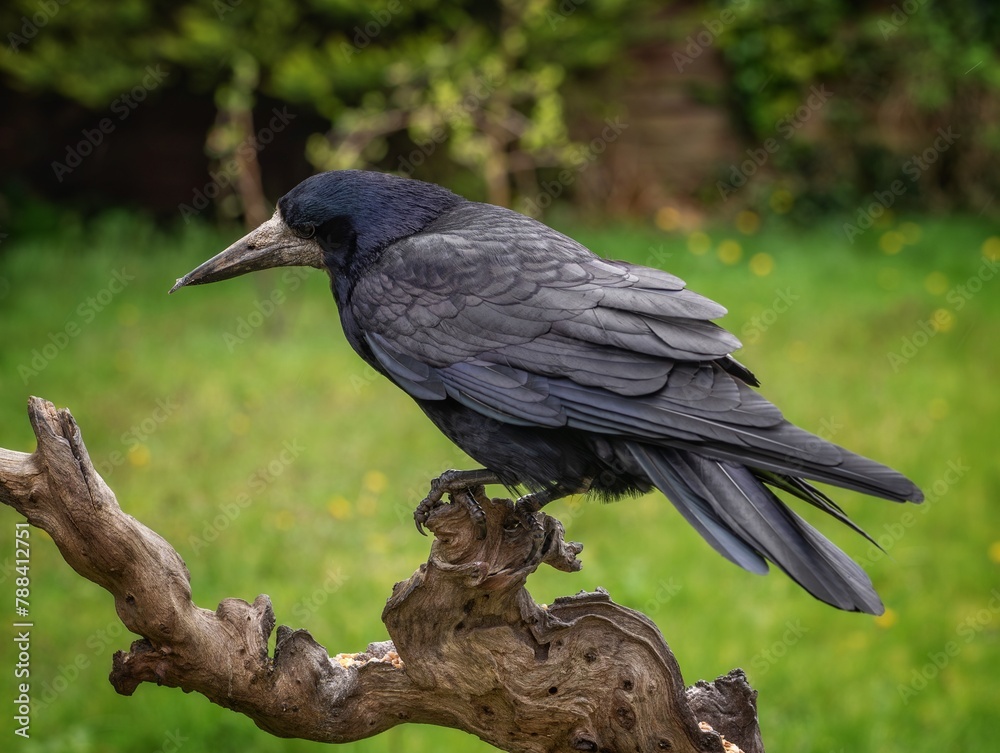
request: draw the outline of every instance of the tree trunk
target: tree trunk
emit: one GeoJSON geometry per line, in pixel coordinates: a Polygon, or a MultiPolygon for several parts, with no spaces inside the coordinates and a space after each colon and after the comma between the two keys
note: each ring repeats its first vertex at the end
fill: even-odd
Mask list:
{"type": "Polygon", "coordinates": [[[261,595],[252,603],[226,598],[213,613],[191,602],[190,576],[178,553],[161,537],[121,510],[112,491],[95,471],[71,413],[32,397],[28,411],[39,445],[32,455],[0,449],[0,501],[24,514],[30,524],[48,532],[71,567],[113,594],[122,623],[143,638],[114,655],[110,680],[117,692],[129,696],[144,681],[198,692],[220,705],[244,714],[270,734],[334,743],[359,740],[408,721],[459,728],[507,751],[763,751],[756,716],[755,696],[741,671],[685,689],[677,663],[654,623],[643,615],[614,603],[604,591],[560,598],[546,608],[535,603],[523,586],[527,577],[541,562],[565,571],[579,570],[580,544],[564,541],[562,524],[544,515],[545,542],[539,562],[524,562],[532,547],[529,533],[513,523],[510,500],[493,500],[484,507],[488,534],[481,540],[464,504],[444,505],[433,512],[427,525],[435,535],[428,560],[407,580],[396,585],[382,615],[392,640],[370,644],[364,652],[332,656],[305,631],[279,626],[274,656],[268,655],[268,638],[277,623],[268,596],[261,595]]]}

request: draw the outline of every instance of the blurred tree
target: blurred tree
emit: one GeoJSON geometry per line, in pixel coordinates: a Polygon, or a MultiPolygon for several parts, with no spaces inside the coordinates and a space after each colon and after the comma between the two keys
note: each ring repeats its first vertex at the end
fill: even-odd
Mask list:
{"type": "MultiPolygon", "coordinates": [[[[981,0],[933,4],[920,0],[860,4],[851,0],[722,0],[681,3],[634,0],[380,0],[366,5],[347,0],[124,0],[114,3],[88,3],[71,0],[11,0],[0,8],[0,29],[8,29],[0,67],[11,86],[27,93],[56,93],[98,111],[135,90],[150,63],[170,71],[161,89],[214,98],[217,114],[204,146],[227,185],[215,189],[220,213],[254,222],[266,212],[257,157],[267,133],[253,122],[262,97],[320,117],[329,127],[315,129],[304,150],[314,168],[377,167],[447,183],[468,195],[511,206],[516,198],[539,195],[539,176],[578,166],[580,150],[571,140],[571,92],[590,95],[585,104],[575,99],[577,116],[607,107],[635,81],[661,80],[627,73],[651,65],[639,49],[675,47],[674,66],[683,74],[686,54],[724,60],[723,101],[751,152],[772,139],[782,148],[766,155],[768,180],[757,177],[739,196],[739,204],[768,203],[776,186],[805,214],[856,207],[901,178],[908,189],[897,204],[917,208],[948,206],[982,211],[1000,191],[1000,52],[1000,5],[981,0]],[[944,149],[934,149],[935,134],[950,127],[957,134],[944,149]],[[816,85],[832,92],[816,109],[807,103],[816,85]],[[900,169],[912,157],[921,180],[911,180],[900,169]]],[[[703,199],[716,199],[735,166],[720,164],[720,180],[705,187],[703,199]]]]}
{"type": "Polygon", "coordinates": [[[316,110],[332,123],[329,132],[314,134],[307,144],[307,157],[317,169],[380,166],[407,174],[432,160],[446,174],[448,164],[474,169],[482,177],[488,201],[510,205],[513,190],[537,192],[536,169],[569,165],[573,157],[560,88],[568,72],[604,69],[616,59],[633,24],[622,23],[653,3],[631,5],[623,0],[450,0],[391,0],[367,5],[345,0],[191,0],[179,4],[140,0],[101,4],[36,0],[14,0],[0,14],[3,28],[19,29],[6,40],[16,54],[0,55],[0,65],[22,90],[54,91],[95,109],[134,85],[136,72],[153,60],[170,64],[174,85],[214,94],[219,114],[205,144],[215,161],[237,164],[236,186],[249,222],[256,222],[264,207],[256,156],[253,108],[258,93],[316,110]]]}
{"type": "MultiPolygon", "coordinates": [[[[924,209],[936,206],[985,210],[1000,191],[1000,48],[1000,5],[982,0],[957,0],[948,4],[914,0],[858,4],[849,0],[786,0],[778,4],[751,0],[728,0],[719,6],[732,12],[732,20],[720,32],[717,42],[731,74],[734,112],[753,146],[774,138],[784,146],[771,159],[778,182],[790,189],[808,214],[856,206],[900,181],[906,192],[892,198],[895,204],[924,209]],[[830,93],[819,116],[807,105],[811,87],[821,82],[830,93]]],[[[760,182],[762,198],[770,191],[760,182]]]]}

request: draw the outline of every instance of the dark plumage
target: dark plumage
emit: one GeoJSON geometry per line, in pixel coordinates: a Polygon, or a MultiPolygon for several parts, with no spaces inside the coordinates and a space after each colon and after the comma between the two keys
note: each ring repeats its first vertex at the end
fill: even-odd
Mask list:
{"type": "Polygon", "coordinates": [[[215,281],[266,267],[298,264],[328,270],[346,338],[363,359],[409,394],[441,431],[504,484],[538,493],[526,500],[529,512],[549,500],[580,489],[611,499],[659,488],[717,552],[750,571],[764,573],[769,559],[817,598],[842,609],[880,614],[883,606],[863,570],[785,505],[771,490],[777,489],[810,503],[854,527],[828,497],[803,479],[819,481],[896,501],[921,501],[920,489],[900,474],[787,423],[777,408],[752,389],[757,379],[729,355],[741,345],[734,336],[710,321],[724,315],[725,308],[685,288],[683,281],[664,271],[599,258],[572,239],[514,211],[466,200],[435,185],[372,172],[346,171],[320,174],[301,183],[280,200],[274,218],[179,281],[175,287],[215,281]]]}

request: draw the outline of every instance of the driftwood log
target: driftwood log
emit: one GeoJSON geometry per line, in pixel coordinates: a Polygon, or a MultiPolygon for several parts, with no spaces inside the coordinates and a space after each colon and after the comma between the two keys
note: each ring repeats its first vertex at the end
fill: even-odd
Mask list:
{"type": "MultiPolygon", "coordinates": [[[[252,604],[231,597],[212,612],[192,603],[189,571],[169,542],[122,511],[112,491],[95,471],[71,413],[32,397],[28,413],[39,444],[32,455],[0,449],[0,501],[25,515],[29,523],[48,532],[71,568],[113,594],[118,616],[129,630],[144,637],[114,656],[110,680],[117,692],[130,696],[143,681],[199,692],[215,703],[244,714],[269,734],[335,743],[359,740],[407,721],[459,728],[507,751],[720,751],[740,748],[747,753],[763,752],[756,716],[755,696],[741,671],[685,689],[677,662],[651,619],[614,603],[604,591],[561,598],[545,608],[535,603],[523,586],[536,565],[523,562],[532,545],[528,534],[509,519],[511,502],[496,499],[485,507],[488,535],[480,541],[464,505],[445,505],[434,512],[428,524],[435,536],[429,558],[409,579],[396,585],[382,615],[392,641],[371,643],[363,653],[330,655],[307,631],[279,626],[274,656],[268,655],[268,638],[276,623],[269,597],[261,594],[252,604]]],[[[577,571],[580,545],[564,541],[562,524],[546,515],[544,562],[562,570],[577,571]]]]}

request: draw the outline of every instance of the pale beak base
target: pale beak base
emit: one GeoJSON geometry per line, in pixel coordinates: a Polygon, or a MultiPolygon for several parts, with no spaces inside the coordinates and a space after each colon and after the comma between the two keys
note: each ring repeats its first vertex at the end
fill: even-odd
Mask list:
{"type": "Polygon", "coordinates": [[[280,215],[280,211],[276,211],[272,218],[220,253],[177,280],[170,293],[186,286],[204,284],[224,280],[255,271],[282,266],[306,266],[322,268],[323,251],[315,238],[304,239],[294,234],[280,215]]]}

